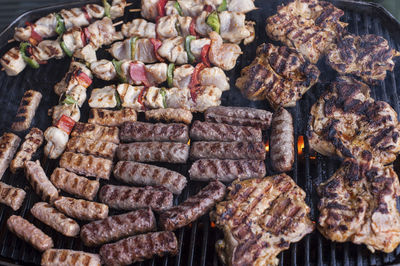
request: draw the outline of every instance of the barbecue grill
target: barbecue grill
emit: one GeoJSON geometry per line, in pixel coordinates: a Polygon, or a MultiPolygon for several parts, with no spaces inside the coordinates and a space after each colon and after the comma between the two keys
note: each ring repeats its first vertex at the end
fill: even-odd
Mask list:
{"type": "MultiPolygon", "coordinates": [[[[293,171],[288,173],[307,193],[306,203],[311,207],[311,217],[315,222],[318,217],[316,186],[334,173],[340,163],[339,159],[325,157],[311,152],[305,135],[310,109],[327,85],[338,75],[321,60],[318,64],[322,74],[320,82],[304,95],[295,107],[287,109],[292,113],[294,119],[295,139],[299,141],[295,147],[296,155],[293,171]]],[[[10,127],[17,110],[19,102],[25,90],[32,89],[40,91],[44,96],[32,124],[44,130],[51,124],[51,118],[47,116],[47,110],[58,102],[58,97],[53,91],[53,85],[62,78],[69,66],[69,59],[62,60],[52,61],[36,70],[28,68],[17,77],[8,77],[3,70],[0,74],[0,132],[11,131],[10,127]]],[[[378,265],[400,263],[400,247],[390,254],[378,252],[371,254],[365,246],[355,245],[351,243],[335,243],[326,239],[316,230],[298,243],[292,244],[289,250],[283,252],[279,255],[280,265],[378,265]]],[[[207,214],[199,220],[176,232],[179,243],[179,254],[175,257],[156,258],[136,265],[220,265],[214,246],[215,242],[224,236],[210,221],[207,214]]],[[[392,48],[400,51],[400,23],[383,8],[376,4],[340,0],[333,3],[345,11],[344,21],[349,23],[348,30],[356,34],[374,33],[382,36],[388,40],[392,48]]],[[[242,69],[254,59],[256,47],[263,42],[270,42],[265,32],[265,19],[276,12],[278,4],[290,2],[286,0],[255,1],[259,9],[248,14],[246,18],[257,22],[255,42],[243,48],[244,53],[240,58],[235,69],[228,73],[231,85],[231,90],[223,94],[222,105],[229,106],[247,106],[263,109],[272,110],[266,101],[253,102],[244,98],[234,84],[242,69]]],[[[56,248],[65,248],[98,253],[98,249],[86,248],[78,238],[68,238],[56,232],[34,218],[29,211],[33,204],[40,200],[26,180],[23,171],[13,175],[7,170],[2,181],[17,187],[24,188],[28,193],[23,206],[15,214],[23,216],[53,238],[56,248]]],[[[13,213],[11,208],[0,205],[0,252],[1,260],[24,264],[39,264],[42,255],[6,229],[6,220],[13,213]]],[[[389,73],[385,81],[371,88],[373,99],[387,101],[399,114],[400,74],[400,66],[398,63],[393,73],[389,73]]],[[[13,28],[57,10],[84,5],[80,3],[68,3],[27,12],[18,18],[0,34],[1,55],[14,45],[6,43],[13,36],[13,28]]],[[[190,181],[188,186],[179,197],[175,198],[175,204],[198,192],[204,183],[190,181]]],[[[40,160],[49,177],[57,165],[57,161],[43,161],[43,158],[33,157],[40,160]]],[[[189,164],[176,166],[167,164],[167,167],[188,176],[189,164]]],[[[89,108],[86,102],[82,109],[82,121],[87,121],[89,108]]],[[[91,88],[102,87],[110,83],[96,79],[91,88]]],[[[124,22],[130,21],[140,13],[125,13],[124,22]]],[[[267,175],[274,174],[267,158],[267,175]]],[[[98,58],[109,58],[109,54],[98,52],[98,58]]],[[[140,8],[140,1],[136,0],[131,8],[140,8]]],[[[202,115],[195,115],[195,119],[202,119],[202,115]]],[[[111,183],[119,184],[112,178],[111,183]]],[[[143,115],[139,115],[139,119],[143,121],[143,115]]],[[[39,152],[43,154],[43,147],[39,152]]],[[[111,211],[111,215],[117,212],[111,211]]],[[[101,180],[103,186],[105,181],[101,180]]]]}

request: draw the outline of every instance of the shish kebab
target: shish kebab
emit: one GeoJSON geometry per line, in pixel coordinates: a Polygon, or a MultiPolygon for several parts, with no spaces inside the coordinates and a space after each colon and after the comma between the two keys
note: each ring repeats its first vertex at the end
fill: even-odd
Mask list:
{"type": "Polygon", "coordinates": [[[154,20],[158,17],[162,17],[168,15],[178,14],[182,16],[187,16],[196,17],[200,15],[203,10],[214,11],[220,12],[225,10],[242,13],[246,13],[256,9],[254,4],[254,0],[180,0],[176,1],[158,0],[141,0],[141,16],[149,20],[154,20]]]}

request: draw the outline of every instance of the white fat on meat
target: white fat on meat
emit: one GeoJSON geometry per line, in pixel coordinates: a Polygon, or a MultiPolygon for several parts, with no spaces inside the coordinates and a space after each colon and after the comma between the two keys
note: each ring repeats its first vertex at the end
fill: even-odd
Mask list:
{"type": "Polygon", "coordinates": [[[99,19],[103,17],[104,17],[104,7],[101,6],[96,4],[89,4],[85,6],[87,12],[90,17],[90,18],[99,19]]]}
{"type": "Polygon", "coordinates": [[[254,4],[254,0],[227,0],[227,5],[228,11],[238,12],[242,13],[246,13],[256,9],[255,5],[254,4]]]}
{"type": "Polygon", "coordinates": [[[154,47],[150,40],[148,39],[138,39],[136,42],[135,54],[134,55],[134,60],[142,62],[147,64],[148,63],[153,63],[158,62],[158,60],[154,52],[154,47]]]}
{"type": "Polygon", "coordinates": [[[223,70],[217,67],[214,67],[210,68],[205,68],[199,72],[199,80],[200,84],[204,86],[213,85],[220,89],[222,92],[230,89],[230,87],[227,76],[223,70]]]}
{"type": "Polygon", "coordinates": [[[224,41],[228,41],[232,43],[240,43],[244,39],[250,36],[250,33],[245,24],[245,14],[234,12],[224,11],[218,14],[220,22],[220,34],[224,41]]]}
{"type": "Polygon", "coordinates": [[[155,20],[159,14],[158,15],[157,5],[159,0],[141,0],[141,16],[146,19],[151,20],[155,20]]]}
{"type": "Polygon", "coordinates": [[[101,20],[96,21],[88,26],[87,29],[90,35],[90,41],[94,48],[97,49],[104,45],[108,45],[112,43],[117,40],[122,40],[123,36],[121,32],[116,32],[115,28],[111,19],[107,17],[105,17],[101,20]]]}
{"type": "Polygon", "coordinates": [[[81,27],[89,25],[89,21],[87,20],[85,15],[82,9],[80,8],[74,8],[70,9],[62,9],[60,12],[61,17],[64,19],[64,23],[66,28],[69,29],[73,27],[81,27]]]}
{"type": "Polygon", "coordinates": [[[81,35],[81,29],[78,27],[73,27],[65,32],[62,37],[62,39],[66,47],[67,47],[69,51],[73,52],[76,50],[84,47],[84,44],[81,35]]]}
{"type": "Polygon", "coordinates": [[[212,64],[224,70],[229,70],[233,69],[236,64],[237,59],[240,55],[242,53],[240,47],[236,44],[227,43],[223,43],[223,41],[219,34],[215,32],[211,32],[209,35],[211,42],[209,53],[209,59],[212,64]]]}
{"type": "Polygon", "coordinates": [[[110,85],[112,86],[107,86],[103,88],[101,88],[93,89],[92,92],[91,96],[88,102],[90,107],[93,108],[115,108],[117,105],[116,94],[116,90],[115,85],[110,85]]]}
{"type": "Polygon", "coordinates": [[[166,81],[167,79],[167,71],[168,65],[165,63],[157,63],[153,64],[145,65],[146,74],[147,80],[148,80],[150,84],[160,84],[166,81]]]}
{"type": "Polygon", "coordinates": [[[161,47],[159,48],[158,52],[161,57],[165,58],[170,62],[181,65],[187,63],[188,59],[187,54],[184,47],[184,38],[180,37],[177,37],[165,40],[164,41],[161,47]]]}
{"type": "Polygon", "coordinates": [[[151,38],[156,38],[156,26],[154,23],[146,21],[146,20],[138,18],[133,20],[132,21],[122,25],[122,32],[125,37],[132,37],[151,38]]]}
{"type": "Polygon", "coordinates": [[[123,108],[124,107],[132,108],[137,111],[138,111],[142,109],[142,105],[138,102],[138,97],[144,86],[132,86],[128,84],[120,84],[117,86],[117,90],[121,99],[123,108]]]}
{"type": "Polygon", "coordinates": [[[92,72],[97,78],[108,81],[113,80],[116,76],[117,74],[114,66],[112,62],[108,60],[103,59],[92,63],[90,67],[92,72]]]}
{"type": "Polygon", "coordinates": [[[191,81],[191,78],[194,71],[194,67],[192,65],[186,64],[176,68],[175,69],[173,73],[173,86],[179,88],[188,88],[191,81]]]}
{"type": "Polygon", "coordinates": [[[86,100],[87,96],[86,89],[84,86],[80,85],[75,85],[77,86],[74,86],[66,92],[66,96],[67,95],[71,97],[76,101],[78,106],[81,107],[86,100]]]}
{"type": "Polygon", "coordinates": [[[57,127],[51,126],[44,132],[44,136],[47,142],[44,149],[45,154],[48,158],[53,159],[57,159],[64,151],[67,145],[68,141],[69,138],[67,133],[57,127]]]}
{"type": "Polygon", "coordinates": [[[192,53],[195,57],[197,59],[201,58],[201,53],[202,49],[205,45],[209,45],[211,44],[211,40],[207,38],[203,38],[199,39],[196,39],[191,41],[190,45],[190,49],[192,53]]]}
{"type": "Polygon", "coordinates": [[[159,18],[156,28],[156,31],[160,40],[164,40],[170,38],[178,36],[177,26],[178,20],[179,15],[173,15],[169,16],[166,16],[159,18]]]}
{"type": "Polygon", "coordinates": [[[39,46],[32,46],[32,53],[34,57],[40,61],[45,61],[49,60],[53,58],[59,59],[64,57],[64,53],[61,47],[59,42],[55,40],[44,40],[37,45],[39,46]]]}
{"type": "Polygon", "coordinates": [[[52,120],[53,124],[56,124],[63,114],[73,119],[77,123],[80,119],[80,112],[79,107],[75,104],[61,104],[59,105],[53,106],[50,110],[49,108],[48,114],[52,116],[52,120]]]}
{"type": "Polygon", "coordinates": [[[160,92],[160,88],[154,87],[152,86],[147,89],[146,94],[144,97],[144,102],[145,106],[150,108],[153,109],[157,109],[164,108],[163,102],[163,98],[160,92]]]}
{"type": "Polygon", "coordinates": [[[19,73],[23,71],[26,66],[26,62],[24,61],[20,52],[18,48],[14,47],[7,51],[0,60],[0,62],[5,71],[6,71],[7,75],[12,76],[18,75],[19,73]]]}

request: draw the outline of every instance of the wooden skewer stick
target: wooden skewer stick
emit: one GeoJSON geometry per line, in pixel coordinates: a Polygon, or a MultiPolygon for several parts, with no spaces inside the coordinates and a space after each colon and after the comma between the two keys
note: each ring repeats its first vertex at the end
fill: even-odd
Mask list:
{"type": "Polygon", "coordinates": [[[15,39],[13,38],[9,40],[6,42],[10,43],[15,41],[15,39]]]}
{"type": "Polygon", "coordinates": [[[115,26],[114,27],[119,25],[124,23],[122,22],[124,21],[120,21],[115,23],[111,26],[115,26]]]}
{"type": "Polygon", "coordinates": [[[1,71],[4,71],[5,70],[4,66],[2,69],[1,67],[1,71]]]}
{"type": "Polygon", "coordinates": [[[132,3],[128,3],[127,2],[126,7],[128,7],[132,5],[134,4],[132,3]]]}
{"type": "Polygon", "coordinates": [[[140,9],[129,9],[129,12],[139,12],[142,10],[140,9]]]}

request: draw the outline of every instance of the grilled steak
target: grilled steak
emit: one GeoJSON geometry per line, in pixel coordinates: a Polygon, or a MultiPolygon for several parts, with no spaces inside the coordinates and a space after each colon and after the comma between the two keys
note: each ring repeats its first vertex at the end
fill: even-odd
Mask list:
{"type": "Polygon", "coordinates": [[[266,153],[264,143],[262,142],[254,142],[256,143],[248,142],[194,142],[191,146],[190,151],[190,155],[191,159],[195,160],[200,159],[230,159],[235,160],[240,159],[261,160],[265,160],[266,153]]]}
{"type": "Polygon", "coordinates": [[[187,110],[183,109],[164,108],[166,109],[161,109],[149,110],[145,112],[145,114],[146,120],[150,120],[161,121],[169,123],[171,122],[180,123],[190,124],[193,118],[193,116],[191,112],[187,110]]]}
{"type": "Polygon", "coordinates": [[[170,191],[175,194],[180,194],[185,187],[187,182],[186,178],[182,175],[176,172],[160,167],[147,164],[140,163],[128,161],[119,161],[116,165],[114,169],[114,174],[115,178],[126,183],[130,184],[139,185],[160,186],[164,187],[170,191]]]}
{"type": "Polygon", "coordinates": [[[74,152],[101,157],[112,160],[114,157],[118,145],[114,143],[108,142],[99,141],[81,137],[73,137],[68,140],[66,151],[74,152]]]}
{"type": "Polygon", "coordinates": [[[167,210],[162,212],[160,215],[159,221],[160,225],[163,230],[172,231],[185,226],[201,217],[213,208],[215,204],[223,199],[225,195],[226,187],[221,182],[217,181],[212,181],[195,195],[188,198],[182,203],[167,210]]]}
{"type": "Polygon", "coordinates": [[[26,194],[26,192],[22,189],[13,187],[2,182],[0,182],[0,203],[4,204],[10,207],[15,211],[19,209],[21,206],[25,198],[26,194]]]}
{"type": "Polygon", "coordinates": [[[13,157],[16,152],[21,140],[18,136],[12,133],[5,133],[1,136],[0,141],[0,180],[7,169],[13,157]]]}
{"type": "Polygon", "coordinates": [[[400,243],[400,214],[396,206],[396,199],[400,194],[400,188],[398,178],[392,166],[385,166],[369,162],[358,162],[353,159],[346,159],[330,179],[323,183],[318,188],[318,192],[321,197],[318,207],[320,211],[319,224],[319,229],[322,234],[329,239],[340,242],[351,241],[357,244],[365,244],[371,251],[380,250],[389,253],[393,251],[400,243]]]}
{"type": "Polygon", "coordinates": [[[395,65],[393,61],[393,57],[400,56],[400,53],[395,50],[390,48],[387,40],[382,37],[371,34],[357,36],[350,34],[345,35],[345,36],[338,38],[337,43],[331,45],[329,53],[327,55],[327,62],[332,68],[341,74],[352,74],[362,78],[366,83],[373,84],[377,83],[377,81],[385,79],[387,71],[393,71],[395,65]]]}
{"type": "Polygon", "coordinates": [[[100,266],[101,262],[100,255],[96,254],[87,253],[82,251],[77,251],[65,249],[50,249],[45,251],[42,255],[41,264],[43,266],[69,266],[73,265],[92,266],[100,266]]]}
{"type": "Polygon", "coordinates": [[[191,167],[189,171],[190,179],[200,181],[208,181],[214,179],[227,183],[231,182],[236,179],[243,180],[253,178],[261,178],[265,176],[266,172],[266,168],[264,162],[260,160],[230,160],[208,159],[202,159],[194,162],[191,167]]]}
{"type": "Polygon", "coordinates": [[[213,141],[223,141],[227,142],[234,141],[239,141],[258,142],[262,141],[262,134],[261,129],[251,127],[239,126],[235,126],[221,123],[217,123],[203,122],[196,120],[193,124],[190,133],[190,138],[194,140],[213,141]]]}
{"type": "Polygon", "coordinates": [[[349,77],[339,77],[331,86],[330,90],[324,93],[316,103],[312,106],[309,127],[307,134],[311,148],[324,155],[331,156],[336,154],[341,157],[355,158],[358,160],[373,160],[383,164],[387,164],[394,161],[398,152],[400,151],[400,128],[398,121],[397,114],[388,103],[381,101],[375,101],[369,96],[370,91],[369,87],[363,83],[349,77]]]}
{"type": "Polygon", "coordinates": [[[77,122],[74,127],[74,129],[71,133],[71,137],[81,137],[88,138],[94,140],[107,142],[111,142],[117,144],[119,144],[119,129],[116,127],[108,127],[97,125],[77,122]]]}
{"type": "Polygon", "coordinates": [[[89,221],[96,220],[105,219],[108,215],[109,210],[107,205],[91,201],[87,201],[85,200],[66,197],[61,196],[54,202],[54,206],[60,211],[71,217],[81,220],[89,221]]]}
{"type": "Polygon", "coordinates": [[[154,232],[156,233],[151,233],[134,236],[121,240],[115,243],[103,245],[100,249],[99,253],[103,261],[107,265],[129,265],[133,263],[149,259],[156,255],[161,257],[168,254],[173,256],[177,254],[178,250],[178,242],[174,233],[172,232],[154,232]]]}
{"type": "Polygon", "coordinates": [[[125,108],[121,110],[112,111],[112,110],[103,109],[99,109],[95,108],[97,109],[91,109],[89,114],[89,118],[88,122],[91,124],[95,124],[103,126],[121,126],[123,123],[128,122],[132,122],[137,120],[137,115],[135,110],[131,108],[125,108]]]}
{"type": "Polygon", "coordinates": [[[156,188],[148,186],[146,187],[133,187],[123,186],[105,185],[100,189],[99,196],[100,201],[106,204],[111,208],[122,210],[132,210],[142,208],[151,207],[155,211],[160,211],[168,209],[173,206],[173,194],[165,189],[163,188],[156,188]]]}
{"type": "Polygon", "coordinates": [[[48,201],[51,203],[56,199],[57,199],[59,195],[57,190],[47,177],[46,174],[38,161],[35,162],[31,161],[26,161],[24,165],[25,173],[27,179],[33,188],[36,193],[41,197],[43,201],[48,201]]]}
{"type": "Polygon", "coordinates": [[[16,116],[14,123],[12,125],[12,129],[16,131],[23,131],[28,129],[35,115],[37,107],[38,107],[42,97],[41,93],[33,90],[29,90],[24,93],[23,99],[22,97],[16,116]]]}
{"type": "Polygon", "coordinates": [[[277,265],[279,261],[276,256],[282,251],[289,248],[290,243],[299,241],[306,235],[313,231],[314,226],[308,215],[311,209],[304,203],[305,193],[287,174],[282,174],[259,179],[251,179],[243,181],[234,181],[229,188],[230,191],[225,201],[218,203],[215,211],[210,214],[211,218],[224,233],[226,239],[217,241],[216,248],[218,253],[223,262],[227,265],[277,265]]]}
{"type": "Polygon", "coordinates": [[[297,101],[318,81],[320,72],[316,66],[306,61],[301,54],[285,46],[275,46],[269,43],[260,45],[257,49],[257,53],[256,57],[250,65],[241,70],[241,76],[236,81],[236,85],[245,97],[252,100],[262,100],[267,99],[272,107],[276,109],[280,106],[288,107],[295,106],[297,101]]]}

